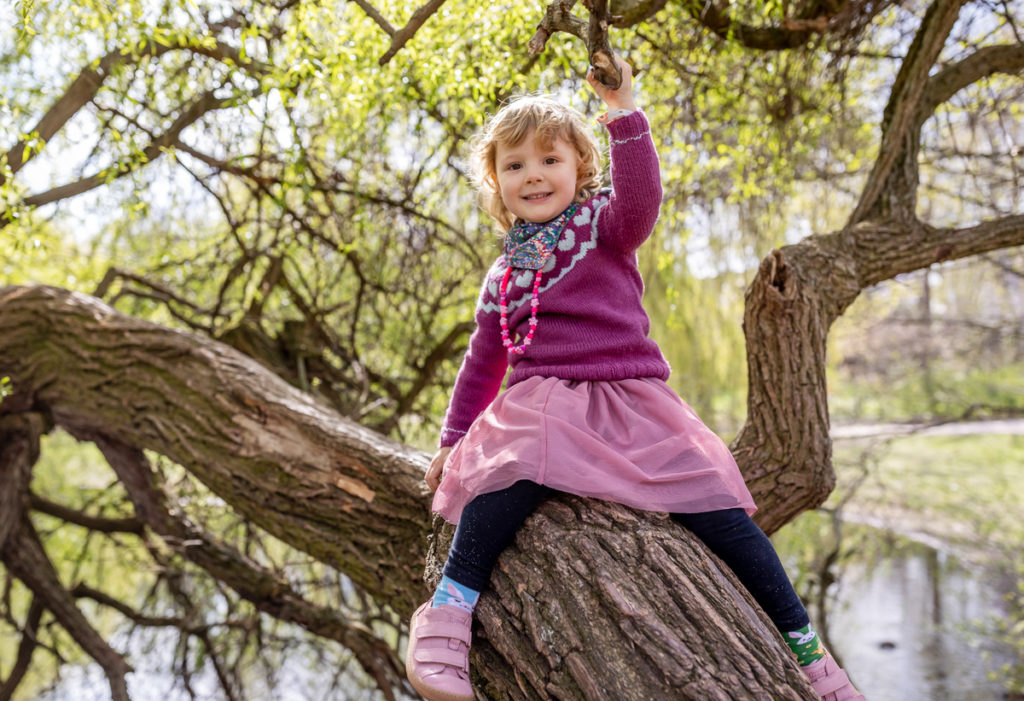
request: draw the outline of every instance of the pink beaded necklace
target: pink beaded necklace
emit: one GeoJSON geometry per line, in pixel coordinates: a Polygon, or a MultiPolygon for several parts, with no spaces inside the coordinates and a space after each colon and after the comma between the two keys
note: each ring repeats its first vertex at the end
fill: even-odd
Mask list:
{"type": "Polygon", "coordinates": [[[579,203],[574,202],[557,217],[545,223],[531,222],[517,220],[506,236],[505,247],[505,259],[508,266],[502,281],[500,291],[500,319],[502,340],[506,349],[513,354],[522,355],[533,340],[537,324],[537,316],[539,305],[539,289],[542,278],[542,268],[547,261],[565,228],[579,207],[579,203]],[[522,344],[518,346],[513,344],[508,327],[507,312],[507,287],[513,268],[534,270],[534,277],[529,324],[530,328],[522,344]]]}
{"type": "Polygon", "coordinates": [[[511,341],[507,318],[507,296],[506,291],[512,270],[509,266],[504,275],[500,289],[500,320],[502,341],[506,349],[515,354],[521,355],[532,342],[537,324],[537,314],[539,306],[539,289],[542,277],[542,272],[539,268],[535,271],[531,303],[531,316],[529,322],[529,330],[522,344],[517,346],[511,341]]]}

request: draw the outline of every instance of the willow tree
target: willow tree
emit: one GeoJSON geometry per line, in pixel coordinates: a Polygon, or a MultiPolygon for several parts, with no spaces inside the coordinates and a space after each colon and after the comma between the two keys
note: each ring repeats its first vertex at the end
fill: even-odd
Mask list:
{"type": "MultiPolygon", "coordinates": [[[[244,675],[218,641],[260,644],[267,617],[341,645],[387,699],[404,689],[396,630],[438,574],[448,532],[429,521],[429,495],[420,479],[428,457],[400,440],[437,407],[437,384],[461,353],[468,330],[460,319],[485,258],[470,232],[477,222],[468,203],[445,195],[465,185],[459,157],[479,115],[518,85],[505,79],[479,82],[480,75],[564,60],[582,40],[598,64],[603,31],[629,33],[654,59],[649,74],[675,77],[684,96],[693,55],[724,45],[736,56],[803,50],[819,56],[858,52],[867,30],[899,16],[913,27],[892,51],[899,61],[876,132],[877,142],[844,227],[771,251],[748,287],[743,321],[749,388],[746,423],[731,447],[760,507],[757,521],[768,533],[824,500],[832,488],[824,353],[829,328],[863,289],[905,272],[1024,243],[1024,216],[993,202],[992,212],[957,225],[933,226],[919,214],[920,149],[935,115],[978,86],[1016,105],[1007,134],[1019,136],[1020,81],[1002,80],[1024,69],[1024,45],[1010,9],[935,0],[914,16],[885,2],[798,2],[767,5],[662,1],[588,5],[578,18],[571,2],[552,3],[543,17],[492,16],[490,7],[472,9],[477,24],[451,48],[461,59],[439,73],[440,55],[416,49],[431,29],[450,42],[462,4],[430,2],[393,25],[386,8],[360,1],[343,7],[294,0],[236,10],[165,4],[141,22],[138,7],[72,2],[64,9],[89,17],[110,50],[78,68],[55,100],[42,90],[17,107],[50,103],[35,122],[10,139],[3,172],[5,229],[42,231],[39,207],[146,177],[170,157],[209,195],[223,215],[222,238],[206,247],[180,246],[145,274],[113,267],[95,291],[112,303],[166,322],[146,321],[81,292],[36,284],[0,287],[0,560],[25,605],[4,605],[22,640],[0,692],[9,697],[37,653],[57,650],[39,632],[57,627],[103,669],[115,699],[129,698],[131,657],[99,635],[96,615],[112,611],[125,626],[164,626],[202,647],[225,698],[246,698],[244,675]],[[151,559],[142,579],[167,597],[113,596],[114,582],[66,581],[38,526],[43,516],[83,527],[151,559]],[[113,499],[97,508],[69,508],[31,487],[42,436],[57,428],[98,449],[114,475],[113,499]],[[65,183],[28,180],[31,162],[60,161],[53,144],[84,109],[110,140],[65,183]],[[411,108],[397,117],[380,102],[370,65],[403,63],[390,94],[411,108]],[[341,57],[345,35],[325,54],[317,37],[338,36],[339,16],[351,31],[372,29],[376,43],[350,47],[362,75],[341,57]],[[200,304],[195,262],[212,257],[227,271],[200,304]],[[223,505],[232,518],[196,516],[196,494],[223,505]],[[205,575],[229,613],[203,600],[190,581],[205,575]],[[438,281],[413,264],[427,253],[440,259],[438,281]],[[402,149],[358,150],[367,139],[402,140],[402,149]],[[292,321],[269,334],[266,319],[284,308],[292,321]],[[306,556],[300,577],[277,544],[306,556]],[[234,129],[245,117],[266,125],[254,134],[234,129]],[[336,297],[319,296],[314,278],[334,283],[336,297]],[[310,575],[341,578],[337,588],[312,585],[310,575]],[[480,92],[474,102],[458,91],[462,79],[480,92]],[[217,637],[217,627],[242,631],[239,638],[217,637]]],[[[480,604],[473,659],[478,692],[491,698],[806,698],[810,690],[765,616],[718,561],[665,517],[567,496],[542,505],[504,555],[480,604]]],[[[760,116],[784,125],[814,108],[793,85],[762,103],[760,116]]],[[[22,43],[32,46],[33,8],[24,2],[22,43]]],[[[669,128],[663,142],[686,143],[687,127],[669,128]]],[[[670,172],[684,156],[670,147],[662,152],[670,172]]],[[[671,98],[651,109],[683,110],[688,101],[671,98]]],[[[560,78],[569,82],[579,71],[566,64],[560,78]]]]}

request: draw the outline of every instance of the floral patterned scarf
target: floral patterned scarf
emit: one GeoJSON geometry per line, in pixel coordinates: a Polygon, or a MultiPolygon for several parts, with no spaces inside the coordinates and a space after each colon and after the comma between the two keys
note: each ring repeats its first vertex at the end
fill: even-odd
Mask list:
{"type": "Polygon", "coordinates": [[[553,250],[569,221],[579,207],[579,203],[573,203],[559,215],[550,221],[540,223],[526,222],[518,218],[506,235],[504,247],[505,263],[512,268],[537,270],[543,267],[553,250]]]}

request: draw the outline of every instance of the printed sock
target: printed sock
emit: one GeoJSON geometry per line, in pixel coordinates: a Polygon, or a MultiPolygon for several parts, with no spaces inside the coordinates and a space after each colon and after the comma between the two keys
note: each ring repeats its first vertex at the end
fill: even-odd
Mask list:
{"type": "Polygon", "coordinates": [[[438,607],[444,604],[458,607],[468,612],[472,613],[481,593],[454,581],[446,576],[443,576],[435,592],[431,607],[438,607]]]}
{"type": "Polygon", "coordinates": [[[800,666],[806,666],[824,657],[826,653],[815,630],[810,623],[803,628],[796,631],[785,633],[784,637],[789,647],[795,656],[800,666]]]}

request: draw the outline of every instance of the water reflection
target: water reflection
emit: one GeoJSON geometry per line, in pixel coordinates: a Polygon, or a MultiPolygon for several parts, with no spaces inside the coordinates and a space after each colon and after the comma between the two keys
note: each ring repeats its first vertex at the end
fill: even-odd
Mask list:
{"type": "MultiPolygon", "coordinates": [[[[983,638],[983,623],[1005,614],[1003,596],[1010,586],[1009,579],[979,565],[967,566],[948,554],[866,527],[858,527],[857,543],[869,542],[876,547],[858,548],[858,552],[844,555],[835,567],[836,583],[828,587],[824,612],[812,607],[812,619],[823,622],[829,643],[865,697],[871,701],[998,701],[1006,698],[1000,682],[989,679],[988,671],[1011,661],[1011,651],[983,638]]],[[[794,573],[799,592],[809,600],[818,577],[802,570],[794,573]]],[[[783,536],[779,551],[789,566],[803,567],[787,549],[794,545],[783,536]]]]}

